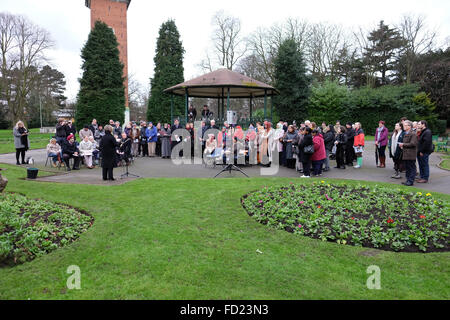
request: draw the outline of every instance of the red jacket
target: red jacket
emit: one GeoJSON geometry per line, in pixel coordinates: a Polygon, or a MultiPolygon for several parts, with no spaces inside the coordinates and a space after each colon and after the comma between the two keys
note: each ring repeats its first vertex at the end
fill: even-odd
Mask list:
{"type": "Polygon", "coordinates": [[[354,146],[364,146],[364,137],[365,139],[364,133],[362,129],[359,129],[356,133],[354,139],[354,146]]]}
{"type": "Polygon", "coordinates": [[[318,161],[322,160],[326,158],[326,154],[324,140],[322,134],[316,134],[313,138],[314,149],[314,153],[311,157],[311,160],[314,161],[318,161]]]}

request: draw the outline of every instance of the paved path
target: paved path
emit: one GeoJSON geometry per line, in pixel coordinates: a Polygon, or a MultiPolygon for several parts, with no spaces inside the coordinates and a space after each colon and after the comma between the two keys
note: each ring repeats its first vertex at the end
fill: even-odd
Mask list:
{"type": "MultiPolygon", "coordinates": [[[[144,178],[171,178],[175,177],[198,178],[212,178],[220,171],[221,165],[216,167],[200,165],[174,165],[170,159],[152,158],[137,158],[132,166],[129,167],[130,172],[138,175],[144,178]]],[[[348,168],[344,170],[333,169],[328,172],[325,172],[321,178],[334,178],[386,182],[396,184],[400,184],[404,179],[395,180],[390,178],[393,173],[393,164],[391,159],[387,159],[387,169],[376,168],[374,150],[374,142],[366,142],[366,149],[364,153],[364,161],[362,169],[348,168]]],[[[82,170],[67,172],[63,169],[59,171],[52,168],[47,169],[56,173],[56,175],[37,179],[42,181],[68,183],[110,185],[112,183],[102,181],[100,168],[91,170],[82,168],[82,170]]],[[[450,171],[444,170],[437,167],[440,161],[439,154],[433,153],[430,157],[430,183],[424,184],[415,184],[415,186],[428,190],[450,194],[450,171]]],[[[45,159],[45,150],[30,150],[26,155],[34,158],[36,167],[44,169],[45,159]]],[[[275,176],[296,178],[300,176],[295,170],[280,167],[279,171],[275,176]]],[[[257,177],[261,176],[261,166],[243,167],[243,170],[251,177],[257,177]]],[[[15,154],[0,154],[0,163],[15,164],[15,154]]],[[[245,178],[241,173],[237,172],[228,173],[224,172],[218,177],[222,178],[239,177],[245,178]]],[[[115,168],[114,173],[116,178],[120,178],[124,168],[115,168]]],[[[120,184],[132,180],[132,178],[127,178],[123,179],[118,179],[112,184],[120,184]]],[[[331,161],[333,167],[335,162],[331,161]]]]}

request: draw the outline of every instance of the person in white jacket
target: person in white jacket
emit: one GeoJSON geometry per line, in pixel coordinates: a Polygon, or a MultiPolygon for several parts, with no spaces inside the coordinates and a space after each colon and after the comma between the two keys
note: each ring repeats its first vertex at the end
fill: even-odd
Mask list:
{"type": "Polygon", "coordinates": [[[80,155],[84,157],[85,163],[86,164],[87,168],[92,169],[93,167],[92,159],[93,155],[94,147],[95,147],[91,141],[89,141],[89,137],[87,136],[86,135],[79,145],[80,155]]]}
{"type": "Polygon", "coordinates": [[[271,126],[270,122],[266,121],[264,130],[261,135],[260,138],[260,147],[261,163],[269,168],[272,161],[272,157],[274,149],[277,149],[277,144],[274,143],[274,131],[271,126]],[[268,162],[267,160],[268,157],[268,162]]]}

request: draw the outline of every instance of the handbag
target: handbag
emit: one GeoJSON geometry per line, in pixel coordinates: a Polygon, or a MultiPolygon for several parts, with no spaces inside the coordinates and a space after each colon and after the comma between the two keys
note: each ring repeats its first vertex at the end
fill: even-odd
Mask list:
{"type": "Polygon", "coordinates": [[[304,153],[305,154],[310,155],[314,153],[314,145],[307,145],[309,146],[305,146],[303,151],[304,153]]]}
{"type": "Polygon", "coordinates": [[[337,150],[337,146],[335,145],[334,144],[331,152],[334,156],[335,155],[337,150]]]}

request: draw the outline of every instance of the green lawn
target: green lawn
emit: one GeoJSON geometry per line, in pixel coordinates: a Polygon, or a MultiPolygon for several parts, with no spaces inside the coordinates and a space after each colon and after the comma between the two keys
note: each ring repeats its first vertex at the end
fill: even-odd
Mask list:
{"type": "Polygon", "coordinates": [[[448,155],[442,155],[441,158],[443,160],[440,164],[441,167],[447,170],[450,170],[450,156],[448,155]]]}
{"type": "MultiPolygon", "coordinates": [[[[397,253],[328,243],[268,228],[247,215],[240,203],[241,196],[264,186],[294,183],[313,183],[296,179],[281,178],[225,179],[141,179],[119,186],[69,185],[21,180],[26,174],[25,169],[2,164],[10,182],[6,191],[24,193],[29,197],[69,204],[89,212],[96,218],[93,226],[75,243],[32,261],[12,268],[0,268],[0,299],[404,299],[450,299],[449,281],[450,253],[397,253]],[[67,268],[74,264],[81,268],[81,290],[66,290],[67,268]],[[381,267],[381,290],[370,290],[366,288],[367,268],[372,265],[381,267]]],[[[450,196],[432,193],[434,197],[450,201],[450,196]]]]}

